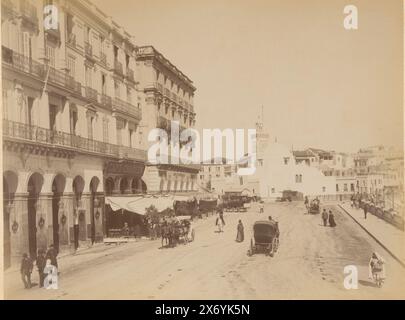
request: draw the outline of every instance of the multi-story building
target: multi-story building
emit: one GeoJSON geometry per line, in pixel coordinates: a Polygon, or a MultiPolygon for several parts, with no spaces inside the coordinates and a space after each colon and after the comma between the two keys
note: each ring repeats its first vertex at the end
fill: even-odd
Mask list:
{"type": "MultiPolygon", "coordinates": [[[[181,132],[185,129],[194,127],[196,114],[194,110],[194,105],[193,100],[195,89],[192,81],[158,51],[152,46],[137,47],[137,69],[140,76],[139,80],[141,89],[145,95],[146,103],[143,112],[142,126],[149,132],[156,127],[167,131],[169,149],[172,142],[171,141],[172,121],[178,122],[179,130],[181,132]]],[[[199,170],[199,165],[185,165],[180,163],[176,164],[170,162],[157,165],[147,164],[144,177],[149,192],[190,192],[197,190],[197,177],[199,170]]]]}
{"type": "Polygon", "coordinates": [[[52,242],[60,252],[69,249],[77,238],[82,243],[100,241],[103,237],[106,220],[104,212],[104,194],[128,194],[146,191],[146,184],[142,179],[146,159],[145,144],[141,129],[143,92],[137,89],[135,45],[132,37],[119,25],[87,0],[21,1],[2,0],[2,31],[3,163],[5,254],[5,265],[9,266],[11,262],[25,252],[35,256],[38,249],[46,249],[52,242]],[[42,20],[45,5],[53,4],[57,16],[57,29],[46,29],[42,20]]]}

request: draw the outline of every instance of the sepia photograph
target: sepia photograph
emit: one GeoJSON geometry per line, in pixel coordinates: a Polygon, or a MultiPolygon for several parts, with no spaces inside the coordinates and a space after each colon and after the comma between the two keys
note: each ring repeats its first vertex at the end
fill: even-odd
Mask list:
{"type": "Polygon", "coordinates": [[[404,85],[404,0],[1,0],[2,170],[0,299],[10,300],[156,300],[153,316],[250,315],[253,300],[405,300],[404,85]],[[196,309],[186,306],[184,300],[229,300],[224,304],[205,304],[196,309]],[[157,301],[177,301],[175,308],[157,301]]]}

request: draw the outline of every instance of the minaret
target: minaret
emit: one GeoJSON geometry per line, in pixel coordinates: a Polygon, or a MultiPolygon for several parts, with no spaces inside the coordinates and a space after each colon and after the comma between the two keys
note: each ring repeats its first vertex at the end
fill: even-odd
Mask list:
{"type": "Polygon", "coordinates": [[[258,167],[263,166],[264,157],[264,153],[268,145],[269,138],[269,134],[265,132],[264,127],[264,108],[262,105],[261,116],[258,117],[258,121],[256,123],[256,149],[257,165],[258,167]]]}

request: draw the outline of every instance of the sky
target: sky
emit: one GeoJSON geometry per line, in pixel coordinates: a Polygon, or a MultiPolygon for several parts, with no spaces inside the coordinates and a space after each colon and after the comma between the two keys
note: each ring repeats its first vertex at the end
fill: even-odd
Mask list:
{"type": "Polygon", "coordinates": [[[272,139],[294,148],[317,147],[331,150],[353,152],[362,147],[381,144],[403,147],[403,70],[403,9],[401,0],[380,1],[376,0],[348,1],[334,0],[199,0],[92,0],[98,7],[110,15],[131,34],[135,36],[136,45],[152,45],[189,77],[193,80],[196,87],[194,102],[197,115],[195,128],[253,128],[263,106],[264,114],[264,126],[272,139]],[[358,29],[348,31],[343,26],[344,14],[343,9],[349,3],[358,8],[358,29]]]}

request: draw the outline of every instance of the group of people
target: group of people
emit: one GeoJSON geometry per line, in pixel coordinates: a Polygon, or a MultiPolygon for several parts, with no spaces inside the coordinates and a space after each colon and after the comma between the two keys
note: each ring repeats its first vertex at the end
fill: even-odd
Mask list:
{"type": "Polygon", "coordinates": [[[334,217],[334,215],[330,209],[328,213],[326,209],[323,209],[322,214],[323,225],[326,226],[327,226],[328,222],[330,227],[336,227],[336,223],[334,217]]]}
{"type": "Polygon", "coordinates": [[[40,288],[44,287],[44,283],[46,274],[46,270],[47,266],[52,266],[58,269],[57,256],[58,254],[52,243],[46,253],[45,250],[39,249],[36,258],[32,259],[27,253],[24,253],[21,262],[20,271],[22,280],[26,289],[30,289],[32,287],[31,276],[34,266],[34,261],[38,270],[39,278],[39,286],[40,288]]]}

